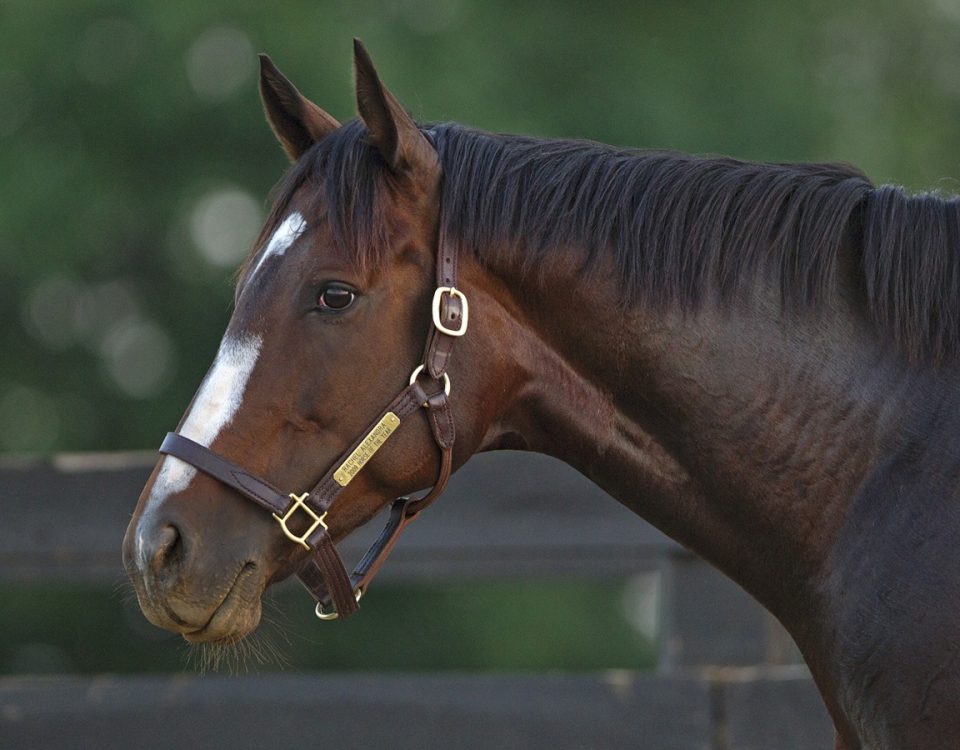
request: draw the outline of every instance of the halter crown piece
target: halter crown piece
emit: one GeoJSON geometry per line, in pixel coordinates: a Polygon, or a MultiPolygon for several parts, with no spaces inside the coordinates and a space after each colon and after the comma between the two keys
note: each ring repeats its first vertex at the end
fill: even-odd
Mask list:
{"type": "Polygon", "coordinates": [[[466,296],[456,287],[458,259],[455,248],[448,247],[441,236],[438,245],[436,271],[437,288],[432,299],[432,326],[425,348],[423,364],[415,369],[408,383],[371,424],[367,431],[348,448],[310,491],[299,494],[285,492],[179,433],[168,433],[159,451],[187,462],[272,513],[286,537],[312,551],[298,571],[298,577],[317,602],[316,613],[321,620],[344,619],[356,611],[361,596],[389,554],[405,527],[443,492],[451,473],[455,429],[450,400],[450,380],[447,369],[455,341],[466,333],[470,312],[466,296]],[[439,474],[434,486],[423,498],[401,497],[393,502],[386,526],[349,576],[330,535],[325,520],[335,499],[406,418],[423,408],[441,455],[439,474]],[[419,382],[425,374],[444,387],[433,393],[426,392],[419,382]],[[302,532],[297,534],[290,526],[294,518],[302,532]]]}

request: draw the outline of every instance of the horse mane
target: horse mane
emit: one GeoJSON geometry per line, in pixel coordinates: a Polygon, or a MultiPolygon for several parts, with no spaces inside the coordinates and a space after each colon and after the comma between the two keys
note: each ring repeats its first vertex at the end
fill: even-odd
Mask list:
{"type": "MultiPolygon", "coordinates": [[[[901,187],[875,187],[858,168],[836,164],[770,164],[623,149],[591,142],[497,135],[449,123],[431,128],[443,170],[441,228],[444,240],[492,265],[508,259],[530,273],[545,268],[565,250],[578,253],[585,273],[612,259],[625,305],[671,305],[694,311],[709,293],[727,304],[762,271],[778,283],[785,306],[813,306],[835,288],[840,246],[853,237],[871,316],[883,334],[912,359],[937,361],[955,355],[960,347],[960,199],[927,194],[908,196],[901,187]]],[[[327,217],[337,242],[350,249],[361,266],[380,263],[388,239],[381,218],[389,191],[397,186],[376,150],[367,141],[363,123],[353,120],[311,148],[292,168],[278,190],[274,209],[255,247],[259,247],[285,215],[290,198],[305,184],[312,184],[311,209],[327,217]]]]}

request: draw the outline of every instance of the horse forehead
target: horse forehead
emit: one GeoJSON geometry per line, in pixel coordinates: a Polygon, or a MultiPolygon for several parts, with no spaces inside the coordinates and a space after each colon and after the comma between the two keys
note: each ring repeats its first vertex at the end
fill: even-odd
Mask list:
{"type": "Polygon", "coordinates": [[[249,328],[258,329],[262,328],[264,314],[276,304],[282,304],[292,292],[292,286],[307,273],[306,263],[313,253],[312,247],[316,244],[316,231],[322,222],[311,221],[300,211],[294,210],[278,223],[269,236],[254,253],[242,278],[237,293],[231,326],[236,334],[249,328]]]}
{"type": "Polygon", "coordinates": [[[256,254],[249,273],[245,281],[245,286],[249,286],[256,282],[266,266],[272,263],[276,263],[278,258],[283,258],[287,252],[306,231],[308,227],[307,221],[301,211],[295,210],[288,214],[278,225],[262,248],[256,254]]]}

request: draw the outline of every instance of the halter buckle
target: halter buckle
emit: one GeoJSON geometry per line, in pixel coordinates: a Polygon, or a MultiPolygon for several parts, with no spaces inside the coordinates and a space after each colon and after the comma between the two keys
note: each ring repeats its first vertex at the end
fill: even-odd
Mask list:
{"type": "Polygon", "coordinates": [[[322,526],[325,530],[329,529],[324,521],[327,514],[317,515],[305,502],[310,492],[305,492],[300,496],[290,493],[289,497],[294,501],[282,517],[273,512],[272,516],[278,521],[284,534],[292,541],[300,544],[310,550],[310,545],[306,541],[318,526],[322,526]],[[293,533],[286,524],[297,510],[303,510],[312,520],[310,527],[300,536],[293,533]]]}
{"type": "Polygon", "coordinates": [[[447,335],[455,337],[461,337],[466,333],[468,325],[469,315],[469,307],[467,299],[463,293],[454,287],[445,287],[441,286],[436,289],[433,297],[432,306],[432,313],[433,323],[437,330],[447,335]],[[452,297],[459,298],[462,304],[462,317],[459,329],[455,330],[444,325],[441,319],[441,302],[444,294],[448,294],[452,297]]]}

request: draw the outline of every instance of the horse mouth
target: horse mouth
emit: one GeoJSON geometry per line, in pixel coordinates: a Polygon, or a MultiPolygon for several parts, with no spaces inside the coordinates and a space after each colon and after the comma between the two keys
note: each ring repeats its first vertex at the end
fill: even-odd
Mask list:
{"type": "Polygon", "coordinates": [[[233,583],[204,625],[192,630],[181,630],[181,635],[190,644],[212,643],[223,645],[237,642],[252,632],[259,624],[261,612],[261,598],[263,582],[258,580],[256,563],[248,562],[242,566],[233,583]]]}

